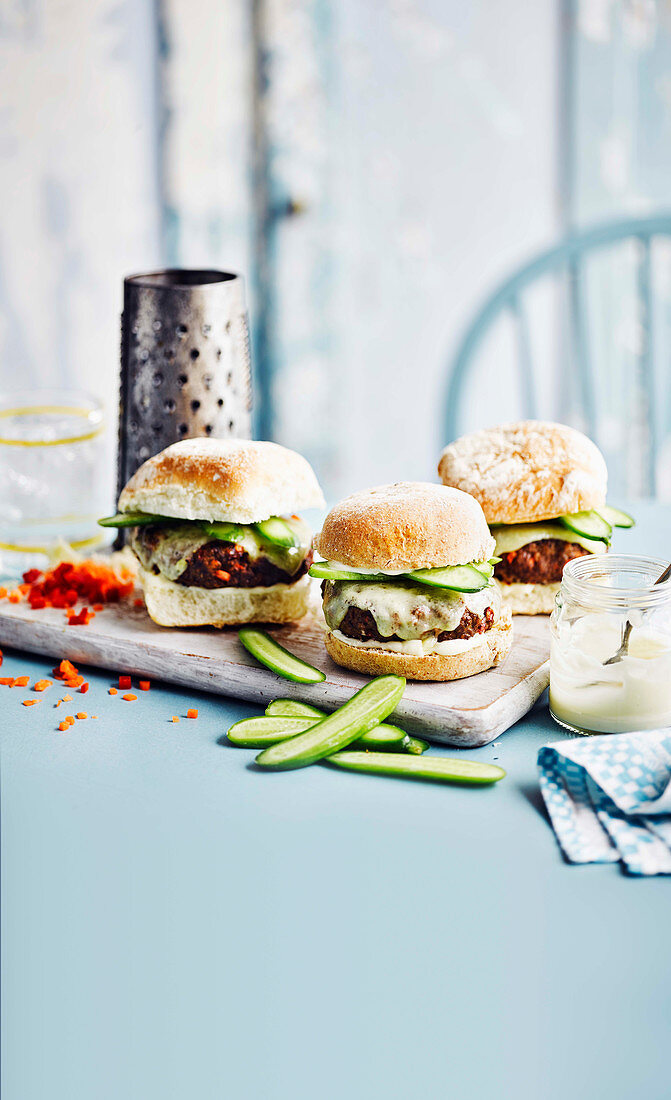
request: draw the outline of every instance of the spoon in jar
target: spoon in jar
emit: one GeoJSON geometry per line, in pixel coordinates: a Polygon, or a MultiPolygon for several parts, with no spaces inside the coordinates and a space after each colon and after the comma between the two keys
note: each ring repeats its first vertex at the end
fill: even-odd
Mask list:
{"type": "MultiPolygon", "coordinates": [[[[620,647],[611,657],[603,662],[604,667],[618,663],[623,657],[627,655],[630,636],[632,629],[632,623],[628,620],[623,631],[622,640],[620,647]]],[[[653,584],[656,585],[663,583],[671,577],[671,563],[657,579],[653,584]]]]}

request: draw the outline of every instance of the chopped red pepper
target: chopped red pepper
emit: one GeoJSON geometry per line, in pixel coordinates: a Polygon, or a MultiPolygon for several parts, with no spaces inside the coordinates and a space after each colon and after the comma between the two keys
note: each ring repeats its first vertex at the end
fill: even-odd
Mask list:
{"type": "Polygon", "coordinates": [[[118,685],[121,690],[126,689],[126,690],[131,688],[131,677],[128,675],[119,675],[118,685]]]}

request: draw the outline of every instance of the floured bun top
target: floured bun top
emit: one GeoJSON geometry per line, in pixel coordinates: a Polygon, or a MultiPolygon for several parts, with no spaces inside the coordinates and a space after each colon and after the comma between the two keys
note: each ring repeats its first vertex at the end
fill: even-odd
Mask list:
{"type": "Polygon", "coordinates": [[[358,492],[337,504],[326,517],[322,530],[314,539],[315,548],[322,557],[353,567],[386,571],[401,571],[461,564],[489,559],[494,552],[494,541],[490,534],[480,505],[470,496],[459,490],[429,483],[401,482],[358,492]]]}
{"type": "Polygon", "coordinates": [[[606,500],[607,470],[604,458],[595,444],[579,431],[562,424],[531,420],[506,424],[464,436],[447,446],[441,455],[438,472],[444,484],[457,487],[471,494],[480,502],[489,523],[515,523],[547,520],[558,516],[600,507],[606,500]]]}
{"type": "Polygon", "coordinates": [[[146,461],[135,473],[122,492],[119,501],[119,511],[139,511],[188,520],[228,521],[246,524],[312,507],[324,507],[324,499],[315,475],[309,463],[298,453],[271,442],[242,440],[199,438],[177,442],[146,461]]]}

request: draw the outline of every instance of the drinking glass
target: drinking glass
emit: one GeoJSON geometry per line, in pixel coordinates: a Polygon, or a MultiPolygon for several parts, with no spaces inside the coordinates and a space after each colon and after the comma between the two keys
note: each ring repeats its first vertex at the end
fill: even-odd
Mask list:
{"type": "Polygon", "coordinates": [[[60,539],[78,550],[88,550],[101,544],[106,537],[95,522],[107,509],[103,411],[99,402],[87,394],[69,390],[44,390],[0,394],[0,573],[16,575],[29,568],[44,566],[60,539]]]}

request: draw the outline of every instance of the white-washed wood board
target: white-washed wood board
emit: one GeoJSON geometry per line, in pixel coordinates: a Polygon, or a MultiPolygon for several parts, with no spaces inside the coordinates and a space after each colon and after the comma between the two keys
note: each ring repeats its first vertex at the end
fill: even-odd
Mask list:
{"type": "MultiPolygon", "coordinates": [[[[241,647],[235,630],[195,629],[166,629],[153,624],[144,609],[125,602],[104,608],[87,626],[68,627],[63,611],[52,609],[33,611],[26,604],[0,604],[0,644],[59,659],[67,657],[73,661],[111,669],[116,673],[129,673],[255,702],[262,708],[275,697],[292,697],[330,710],[342,704],[366,682],[366,677],[334,665],[324,649],[321,626],[309,615],[300,623],[268,630],[293,653],[324,671],[327,679],[319,685],[302,685],[284,679],[262,667],[241,647]]],[[[548,685],[549,625],[546,618],[517,616],[514,621],[515,636],[511,653],[501,666],[467,679],[446,683],[408,682],[402,701],[394,713],[394,720],[410,731],[447,745],[471,748],[487,744],[527,712],[548,685]]]]}

